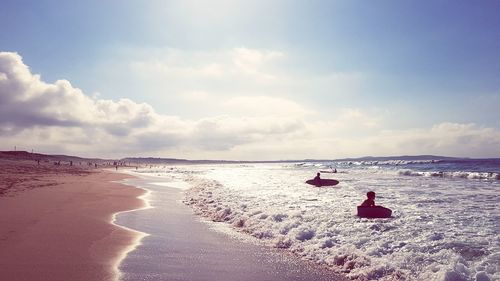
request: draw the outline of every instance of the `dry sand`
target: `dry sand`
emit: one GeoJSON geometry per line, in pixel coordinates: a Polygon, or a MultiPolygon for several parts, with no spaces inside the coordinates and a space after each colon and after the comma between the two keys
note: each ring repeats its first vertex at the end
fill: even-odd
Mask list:
{"type": "Polygon", "coordinates": [[[45,163],[38,165],[33,161],[15,161],[0,159],[0,280],[87,280],[115,280],[117,276],[117,264],[128,249],[138,241],[139,234],[112,224],[113,215],[117,212],[143,207],[144,202],[138,198],[144,191],[133,187],[111,182],[126,178],[126,175],[74,166],[56,166],[45,163]]]}

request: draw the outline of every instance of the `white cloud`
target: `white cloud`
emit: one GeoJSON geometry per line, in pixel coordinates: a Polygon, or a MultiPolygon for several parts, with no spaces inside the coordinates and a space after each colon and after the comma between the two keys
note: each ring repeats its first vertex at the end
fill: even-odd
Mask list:
{"type": "Polygon", "coordinates": [[[237,114],[242,114],[246,116],[303,116],[309,113],[313,113],[297,103],[283,98],[279,98],[264,96],[239,96],[237,97],[231,98],[225,101],[221,104],[225,111],[237,114]]]}
{"type": "MultiPolygon", "coordinates": [[[[158,113],[152,106],[146,103],[138,103],[130,99],[108,100],[88,96],[65,80],[59,80],[53,83],[44,82],[39,75],[33,75],[17,53],[2,52],[0,58],[0,149],[10,149],[15,146],[25,149],[51,153],[67,153],[85,156],[118,157],[133,155],[195,158],[240,159],[271,159],[328,158],[371,155],[436,154],[483,157],[500,157],[500,130],[475,125],[443,122],[429,128],[421,128],[402,130],[389,130],[384,127],[384,116],[377,111],[368,111],[357,108],[336,108],[328,118],[294,100],[268,95],[236,95],[220,100],[215,108],[220,114],[192,119],[158,113]]],[[[245,53],[249,61],[257,71],[276,55],[272,53],[245,53]]],[[[186,92],[185,98],[208,104],[214,97],[211,92],[186,92]]],[[[212,75],[202,71],[203,67],[193,67],[191,74],[212,75]]],[[[171,61],[177,60],[179,56],[172,55],[171,61]]]]}
{"type": "Polygon", "coordinates": [[[292,71],[301,68],[294,65],[294,58],[282,51],[240,47],[229,49],[204,51],[167,48],[133,48],[120,50],[112,57],[102,61],[93,71],[92,75],[100,78],[92,82],[98,90],[116,98],[126,97],[143,100],[155,105],[156,110],[164,113],[175,112],[187,118],[198,118],[223,114],[239,114],[221,105],[234,98],[265,97],[288,100],[309,108],[322,107],[325,102],[341,101],[345,104],[357,98],[356,94],[360,89],[365,77],[360,73],[333,72],[318,74],[313,74],[306,71],[292,71]]]}
{"type": "Polygon", "coordinates": [[[148,77],[153,76],[187,77],[191,77],[195,79],[205,78],[214,79],[220,78],[239,79],[245,78],[246,79],[265,80],[273,78],[274,74],[268,72],[268,69],[275,61],[284,56],[281,52],[240,47],[228,50],[207,52],[199,51],[186,51],[170,48],[147,50],[134,50],[125,57],[134,57],[129,65],[132,71],[137,74],[148,77]]]}
{"type": "Polygon", "coordinates": [[[381,117],[380,113],[372,113],[364,112],[359,109],[351,108],[344,108],[337,111],[339,112],[338,117],[334,122],[333,126],[338,129],[343,128],[352,128],[352,125],[356,125],[357,129],[376,129],[381,127],[381,117]]]}
{"type": "Polygon", "coordinates": [[[477,157],[498,157],[500,154],[500,131],[492,128],[481,127],[474,124],[464,124],[444,122],[444,123],[437,124],[430,128],[424,128],[393,131],[383,131],[378,135],[370,137],[367,142],[386,155],[393,154],[436,154],[454,156],[462,156],[466,157],[470,156],[477,157]]]}
{"type": "MultiPolygon", "coordinates": [[[[264,135],[285,135],[301,129],[301,124],[294,117],[258,118],[241,118],[227,117],[204,118],[197,121],[184,120],[176,116],[159,115],[149,104],[135,102],[129,99],[121,99],[117,101],[98,99],[87,96],[80,90],[73,87],[67,80],[59,80],[52,84],[42,81],[38,75],[33,75],[17,53],[0,53],[0,72],[5,79],[0,80],[1,117],[0,122],[0,135],[8,146],[15,145],[19,146],[56,147],[60,149],[101,153],[107,151],[108,155],[147,151],[152,152],[178,148],[190,150],[204,149],[213,150],[227,150],[239,145],[256,141],[262,139],[264,135]]],[[[293,102],[281,100],[282,103],[294,106],[293,102]]],[[[195,97],[206,97],[204,93],[196,93],[195,97]]],[[[232,105],[238,107],[237,102],[232,105]]]]}
{"type": "Polygon", "coordinates": [[[248,48],[240,47],[232,50],[232,61],[235,66],[244,73],[253,75],[257,75],[265,79],[272,79],[276,77],[268,73],[261,73],[262,69],[265,65],[274,60],[280,58],[284,56],[284,54],[280,52],[265,50],[250,49],[248,48]]]}
{"type": "Polygon", "coordinates": [[[180,97],[183,101],[191,103],[206,102],[210,100],[210,94],[204,91],[199,91],[195,90],[193,91],[188,91],[180,93],[180,97]]]}

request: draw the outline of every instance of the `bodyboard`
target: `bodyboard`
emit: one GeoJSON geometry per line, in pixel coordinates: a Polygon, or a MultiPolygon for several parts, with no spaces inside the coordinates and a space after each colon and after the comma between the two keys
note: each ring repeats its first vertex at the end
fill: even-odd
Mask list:
{"type": "Polygon", "coordinates": [[[318,181],[319,180],[310,179],[312,180],[307,180],[306,183],[312,185],[319,187],[324,186],[334,186],[338,184],[339,184],[339,182],[338,180],[330,179],[321,179],[318,181]]]}
{"type": "Polygon", "coordinates": [[[366,218],[387,218],[391,217],[392,213],[392,210],[381,206],[369,207],[362,206],[358,206],[357,209],[357,214],[359,217],[366,218]]]}

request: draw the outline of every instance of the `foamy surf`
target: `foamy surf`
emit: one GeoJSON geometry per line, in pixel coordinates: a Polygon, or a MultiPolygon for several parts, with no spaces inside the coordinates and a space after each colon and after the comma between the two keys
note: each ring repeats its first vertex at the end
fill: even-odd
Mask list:
{"type": "MultiPolygon", "coordinates": [[[[355,280],[499,280],[499,270],[500,244],[498,224],[500,213],[497,207],[499,182],[456,177],[452,179],[441,177],[408,177],[397,172],[401,164],[381,166],[377,163],[373,166],[363,165],[337,166],[340,173],[325,175],[340,180],[339,186],[332,188],[315,188],[304,184],[304,180],[313,176],[318,168],[323,168],[325,164],[303,165],[277,164],[189,166],[154,171],[163,177],[181,178],[193,187],[186,192],[185,202],[193,207],[198,214],[215,221],[224,223],[240,233],[251,235],[263,243],[292,252],[301,258],[329,266],[332,270],[342,273],[355,280]],[[394,210],[393,219],[360,219],[355,216],[355,208],[364,198],[367,190],[377,191],[377,204],[384,205],[394,210]]],[[[416,165],[436,165],[432,162],[416,165]]]]}

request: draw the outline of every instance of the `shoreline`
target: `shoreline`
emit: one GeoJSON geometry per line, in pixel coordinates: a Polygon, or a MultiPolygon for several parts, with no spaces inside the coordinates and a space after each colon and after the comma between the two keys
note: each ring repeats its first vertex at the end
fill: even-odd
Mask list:
{"type": "Polygon", "coordinates": [[[282,280],[286,281],[311,280],[348,280],[344,277],[324,267],[302,260],[279,249],[275,249],[219,231],[201,217],[196,216],[190,207],[182,203],[182,188],[168,185],[168,181],[162,180],[155,177],[150,178],[139,176],[135,179],[127,179],[128,183],[152,191],[151,202],[152,208],[123,213],[118,216],[118,224],[152,234],[135,250],[128,253],[127,257],[122,263],[119,269],[123,272],[122,281],[142,279],[190,281],[217,280],[225,281],[242,280],[282,280]]]}
{"type": "Polygon", "coordinates": [[[126,210],[113,213],[110,223],[115,226],[135,234],[134,239],[131,244],[123,249],[119,254],[117,258],[113,263],[113,269],[115,273],[115,280],[117,281],[121,280],[122,273],[119,269],[122,262],[126,259],[128,254],[135,250],[142,244],[142,240],[146,237],[150,236],[150,234],[145,232],[139,231],[117,223],[117,216],[125,213],[138,211],[148,209],[152,207],[146,197],[150,196],[151,191],[137,186],[127,184],[126,181],[131,178],[138,178],[128,173],[122,173],[111,170],[108,172],[127,175],[131,177],[129,177],[113,182],[119,184],[132,187],[143,191],[145,193],[135,198],[142,200],[143,204],[142,207],[126,210]]]}
{"type": "Polygon", "coordinates": [[[98,170],[81,167],[42,165],[38,166],[31,161],[15,161],[0,159],[0,221],[0,280],[116,280],[120,279],[119,265],[129,252],[136,248],[145,234],[121,226],[115,223],[116,215],[122,212],[139,209],[147,206],[146,201],[140,198],[146,191],[117,182],[132,176],[100,169],[98,170]]]}

